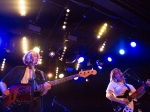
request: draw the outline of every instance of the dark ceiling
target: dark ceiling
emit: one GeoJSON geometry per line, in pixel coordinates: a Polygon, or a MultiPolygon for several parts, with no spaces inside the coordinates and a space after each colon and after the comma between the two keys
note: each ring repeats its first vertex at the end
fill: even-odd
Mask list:
{"type": "MultiPolygon", "coordinates": [[[[105,95],[105,90],[109,81],[109,74],[111,69],[118,67],[123,70],[130,68],[143,80],[149,77],[150,72],[148,71],[150,64],[149,60],[150,52],[149,54],[150,44],[150,12],[149,14],[150,6],[150,2],[147,0],[99,0],[47,0],[44,2],[41,0],[26,0],[28,4],[27,12],[27,16],[20,16],[18,10],[18,1],[2,0],[0,2],[0,53],[1,51],[0,60],[0,64],[5,57],[6,59],[6,69],[1,74],[1,78],[13,67],[22,63],[21,57],[23,55],[20,42],[23,36],[26,36],[29,40],[29,49],[32,49],[35,45],[40,47],[43,52],[42,54],[43,60],[43,64],[38,66],[47,73],[50,71],[55,73],[55,69],[58,65],[60,68],[60,72],[66,72],[66,75],[70,75],[76,73],[75,64],[71,62],[81,56],[85,56],[85,62],[81,64],[80,70],[83,69],[88,69],[95,68],[99,73],[95,76],[91,76],[88,84],[82,79],[78,82],[67,82],[61,85],[55,86],[48,94],[45,99],[46,104],[50,104],[54,96],[57,96],[57,100],[60,100],[60,103],[66,106],[71,111],[95,111],[104,112],[108,105],[105,95]],[[105,22],[108,23],[107,29],[103,36],[99,39],[96,38],[99,29],[105,22]],[[68,17],[66,30],[63,30],[62,27],[66,13],[66,7],[71,10],[68,17]],[[121,56],[118,54],[118,50],[121,45],[127,50],[125,56],[121,56]],[[33,31],[28,28],[29,24],[35,25],[41,28],[40,32],[33,31]],[[67,46],[67,50],[63,61],[59,61],[59,57],[61,56],[64,46],[67,46]],[[103,70],[98,70],[95,60],[98,60],[103,63],[103,70]],[[132,41],[136,41],[138,46],[134,49],[129,47],[129,43],[132,41]],[[98,49],[106,40],[105,50],[101,53],[98,49]],[[110,55],[114,58],[111,64],[106,61],[106,57],[110,55]],[[57,54],[53,57],[49,57],[49,51],[53,51],[57,54]],[[77,37],[75,41],[68,38],[69,35],[77,37]],[[73,71],[71,72],[65,70],[66,67],[73,68],[73,71]]],[[[52,111],[63,107],[56,105],[56,108],[53,107],[49,108],[49,105],[45,105],[45,108],[52,111]]],[[[111,112],[111,109],[107,110],[111,112]]]]}

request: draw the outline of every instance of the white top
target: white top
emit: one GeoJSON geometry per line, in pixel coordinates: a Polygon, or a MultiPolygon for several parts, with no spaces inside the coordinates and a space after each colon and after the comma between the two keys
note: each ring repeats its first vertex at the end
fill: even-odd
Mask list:
{"type": "MultiPolygon", "coordinates": [[[[125,92],[125,91],[129,89],[122,83],[117,82],[119,83],[117,83],[113,81],[111,81],[108,85],[107,89],[106,90],[107,93],[109,90],[113,91],[113,95],[116,96],[122,96],[125,92]]],[[[128,84],[126,84],[130,89],[129,95],[130,95],[136,91],[136,90],[132,85],[128,84]]],[[[128,108],[129,107],[132,109],[134,109],[133,101],[132,101],[128,104],[128,108]]]]}

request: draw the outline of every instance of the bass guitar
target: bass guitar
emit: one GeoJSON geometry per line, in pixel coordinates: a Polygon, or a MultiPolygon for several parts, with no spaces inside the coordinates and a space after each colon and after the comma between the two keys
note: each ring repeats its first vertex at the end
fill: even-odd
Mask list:
{"type": "MultiPolygon", "coordinates": [[[[0,102],[4,105],[4,109],[5,107],[7,112],[8,111],[12,110],[13,107],[19,104],[24,103],[30,103],[31,99],[31,85],[29,84],[16,84],[8,88],[10,92],[10,95],[6,97],[1,96],[0,98],[0,102]]],[[[49,84],[50,82],[51,86],[52,86],[68,81],[74,79],[76,77],[81,77],[85,78],[92,74],[92,75],[96,75],[97,73],[97,71],[95,70],[85,70],[87,71],[82,71],[77,74],[73,75],[60,79],[52,81],[48,81],[49,84]]],[[[35,90],[33,100],[40,96],[39,92],[38,91],[36,92],[35,90]]],[[[43,85],[38,85],[41,86],[43,85]]]]}
{"type": "MultiPolygon", "coordinates": [[[[129,90],[127,90],[123,96],[116,96],[119,98],[127,98],[131,103],[132,99],[133,99],[137,97],[139,95],[141,94],[139,93],[146,91],[146,87],[149,87],[150,85],[150,79],[148,79],[145,84],[144,84],[140,87],[133,93],[129,96],[129,94],[128,96],[129,90]]],[[[113,101],[111,101],[111,102],[114,112],[133,112],[133,111],[130,107],[126,106],[123,104],[113,101]]]]}

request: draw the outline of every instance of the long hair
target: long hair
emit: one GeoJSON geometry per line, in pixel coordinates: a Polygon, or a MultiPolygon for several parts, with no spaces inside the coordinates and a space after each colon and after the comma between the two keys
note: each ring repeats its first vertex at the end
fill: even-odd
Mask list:
{"type": "Polygon", "coordinates": [[[34,64],[37,65],[40,58],[40,57],[39,53],[38,53],[33,50],[28,51],[26,54],[25,53],[22,59],[24,64],[27,65],[28,63],[27,58],[28,56],[31,52],[35,52],[37,55],[37,59],[38,59],[36,63],[34,64]]]}
{"type": "MultiPolygon", "coordinates": [[[[118,72],[120,73],[118,74],[122,74],[121,70],[118,68],[114,68],[110,73],[110,81],[118,82],[117,81],[117,79],[115,77],[115,73],[118,72]]],[[[125,83],[125,80],[124,81],[125,83]]]]}

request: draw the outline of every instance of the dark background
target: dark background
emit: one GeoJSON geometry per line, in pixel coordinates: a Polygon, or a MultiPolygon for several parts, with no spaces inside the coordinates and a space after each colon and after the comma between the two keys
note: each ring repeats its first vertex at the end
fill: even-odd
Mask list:
{"type": "MultiPolygon", "coordinates": [[[[51,90],[44,96],[44,107],[45,111],[57,111],[62,112],[66,110],[62,107],[65,107],[72,112],[111,112],[112,110],[109,100],[106,99],[105,94],[106,89],[109,82],[109,75],[111,70],[116,67],[120,68],[122,72],[130,68],[127,72],[133,77],[125,76],[128,83],[133,84],[137,88],[142,85],[136,80],[131,77],[138,78],[145,82],[150,76],[150,58],[150,21],[149,4],[148,0],[122,0],[124,1],[116,0],[47,0],[44,2],[41,0],[26,0],[27,4],[27,16],[20,16],[18,9],[18,1],[2,0],[0,2],[0,65],[5,57],[6,61],[5,69],[0,72],[0,79],[10,70],[17,65],[23,65],[22,60],[23,55],[21,45],[21,40],[24,35],[29,39],[29,49],[31,49],[35,46],[39,46],[43,53],[41,53],[44,64],[37,66],[46,73],[51,72],[55,74],[56,67],[59,66],[61,72],[65,73],[65,77],[76,74],[82,69],[84,70],[93,68],[93,69],[97,70],[97,75],[87,77],[89,81],[87,83],[83,77],[76,81],[72,80],[58,85],[53,86],[51,90]],[[105,23],[109,23],[107,29],[103,36],[99,39],[95,38],[99,30],[99,27],[105,23]],[[85,56],[85,61],[80,66],[79,70],[75,70],[75,66],[76,62],[72,63],[71,62],[80,56],[85,56]],[[67,7],[71,10],[68,17],[67,24],[67,28],[63,31],[62,26],[65,19],[66,7],[67,7]],[[27,29],[29,24],[38,25],[41,29],[40,33],[27,29]],[[68,47],[63,61],[58,61],[63,49],[64,44],[68,47]],[[126,51],[125,55],[119,55],[118,51],[120,47],[124,47],[126,51]],[[104,52],[99,52],[98,48],[106,41],[104,52]],[[77,41],[68,40],[68,35],[72,35],[77,37],[77,41]],[[130,48],[130,42],[134,40],[137,44],[136,48],[130,48]],[[96,62],[98,59],[102,64],[103,69],[98,69],[96,62]],[[53,51],[57,54],[53,57],[49,56],[49,51],[53,51]],[[113,60],[111,63],[107,61],[107,56],[112,56],[113,60]],[[52,102],[54,97],[57,102],[52,107],[52,102]],[[72,71],[67,71],[66,67],[72,68],[72,71]]],[[[150,108],[150,100],[147,92],[140,100],[142,105],[143,112],[149,112],[150,108]]],[[[50,80],[55,80],[53,76],[50,80]]]]}

